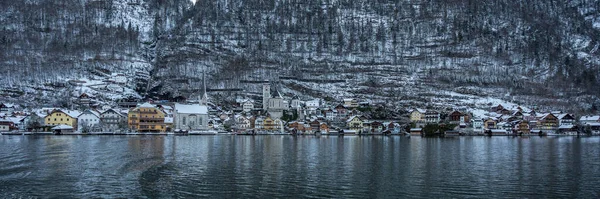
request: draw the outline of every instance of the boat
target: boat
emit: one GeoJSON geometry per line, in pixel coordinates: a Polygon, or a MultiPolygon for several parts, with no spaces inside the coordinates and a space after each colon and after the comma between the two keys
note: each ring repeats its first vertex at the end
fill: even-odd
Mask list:
{"type": "Polygon", "coordinates": [[[186,130],[179,129],[175,129],[174,131],[174,135],[178,135],[181,136],[185,135],[189,135],[189,132],[186,130]]]}
{"type": "Polygon", "coordinates": [[[204,130],[200,131],[191,131],[187,133],[190,135],[217,135],[218,133],[217,131],[207,130],[204,130]]]}

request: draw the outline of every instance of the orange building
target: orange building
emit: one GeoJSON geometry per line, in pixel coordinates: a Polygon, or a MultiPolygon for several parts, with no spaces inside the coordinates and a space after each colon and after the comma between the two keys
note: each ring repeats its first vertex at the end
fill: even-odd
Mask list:
{"type": "Polygon", "coordinates": [[[166,126],[164,122],[165,118],[165,113],[154,105],[147,103],[143,104],[130,110],[128,114],[128,125],[130,129],[135,130],[139,132],[165,132],[166,126]]]}

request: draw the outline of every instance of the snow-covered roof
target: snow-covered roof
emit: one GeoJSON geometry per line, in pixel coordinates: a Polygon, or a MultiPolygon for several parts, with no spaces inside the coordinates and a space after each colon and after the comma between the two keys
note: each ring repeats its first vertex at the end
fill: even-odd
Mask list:
{"type": "Polygon", "coordinates": [[[422,131],[422,128],[411,128],[410,131],[422,131]]]}
{"type": "Polygon", "coordinates": [[[138,107],[147,108],[155,108],[155,106],[147,102],[145,103],[144,103],[138,107]]]}
{"type": "Polygon", "coordinates": [[[119,110],[111,109],[109,109],[101,113],[101,115],[104,114],[111,112],[118,114],[118,115],[122,115],[121,111],[119,110]]]}
{"type": "Polygon", "coordinates": [[[417,111],[421,113],[424,113],[428,110],[424,109],[416,108],[417,109],[413,109],[409,111],[409,112],[413,113],[411,112],[417,111]]]}
{"type": "Polygon", "coordinates": [[[207,106],[196,104],[189,105],[183,104],[175,104],[175,111],[176,113],[191,114],[208,114],[208,110],[207,106]]]}
{"type": "Polygon", "coordinates": [[[575,126],[573,125],[563,125],[559,126],[559,129],[571,129],[575,126]]]}
{"type": "Polygon", "coordinates": [[[62,125],[58,125],[50,129],[53,130],[71,130],[74,128],[68,125],[60,124],[62,125]]]}
{"type": "Polygon", "coordinates": [[[557,117],[558,119],[562,119],[568,115],[570,114],[565,114],[567,113],[563,114],[559,114],[557,117]]]}
{"type": "Polygon", "coordinates": [[[87,110],[85,111],[79,115],[76,117],[78,117],[85,114],[90,114],[94,116],[99,118],[100,117],[100,113],[94,110],[87,110]]]}
{"type": "Polygon", "coordinates": [[[59,111],[63,112],[64,113],[73,118],[78,118],[79,115],[81,115],[81,112],[74,110],[59,109],[59,111]]]}
{"type": "Polygon", "coordinates": [[[582,120],[589,121],[596,121],[600,120],[600,116],[582,116],[580,119],[580,121],[584,121],[582,120]]]}
{"type": "Polygon", "coordinates": [[[355,118],[359,118],[360,121],[360,117],[355,115],[355,116],[350,117],[346,122],[348,122],[346,123],[350,122],[355,118]]]}
{"type": "Polygon", "coordinates": [[[7,117],[6,119],[16,124],[20,122],[24,117],[22,116],[18,116],[16,117],[7,117]]]}
{"type": "Polygon", "coordinates": [[[591,122],[593,123],[588,123],[585,125],[596,126],[600,126],[600,123],[598,122],[591,122]]]}
{"type": "Polygon", "coordinates": [[[15,106],[14,104],[10,103],[0,103],[1,104],[2,104],[8,108],[11,108],[15,106]]]}
{"type": "Polygon", "coordinates": [[[1,119],[0,117],[0,122],[5,123],[10,123],[13,121],[6,119],[1,119]]]}
{"type": "Polygon", "coordinates": [[[538,113],[537,112],[536,117],[541,118],[543,118],[547,116],[549,114],[547,113],[538,113]]]}

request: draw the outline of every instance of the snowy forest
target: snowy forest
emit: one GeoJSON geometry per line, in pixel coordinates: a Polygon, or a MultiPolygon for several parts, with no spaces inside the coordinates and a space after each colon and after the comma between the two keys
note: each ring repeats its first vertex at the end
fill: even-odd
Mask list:
{"type": "Polygon", "coordinates": [[[0,2],[0,86],[5,92],[19,90],[28,93],[28,89],[60,84],[70,78],[93,76],[96,70],[126,73],[136,81],[136,91],[146,98],[165,99],[198,95],[204,70],[209,78],[209,88],[214,91],[259,92],[261,83],[267,80],[277,83],[277,88],[287,94],[326,98],[365,96],[386,102],[407,105],[430,102],[444,91],[481,96],[492,96],[522,103],[564,107],[584,112],[595,111],[600,104],[600,51],[600,0],[293,0],[198,0],[194,3],[188,0],[24,0],[0,2]],[[139,71],[150,73],[149,78],[137,77],[139,71]]]}

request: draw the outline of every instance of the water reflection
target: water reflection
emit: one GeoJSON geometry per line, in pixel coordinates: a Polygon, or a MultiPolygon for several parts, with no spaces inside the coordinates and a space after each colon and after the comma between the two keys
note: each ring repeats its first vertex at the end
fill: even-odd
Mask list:
{"type": "Polygon", "coordinates": [[[575,197],[598,198],[597,183],[600,179],[599,138],[551,137],[463,137],[447,139],[411,137],[302,137],[280,136],[192,136],[186,137],[138,136],[0,136],[0,198],[27,197],[72,197],[76,198],[101,197],[147,197],[151,198],[164,197],[286,198],[291,197],[343,198],[404,197],[431,198],[462,197],[552,197],[571,198],[575,197]]]}

